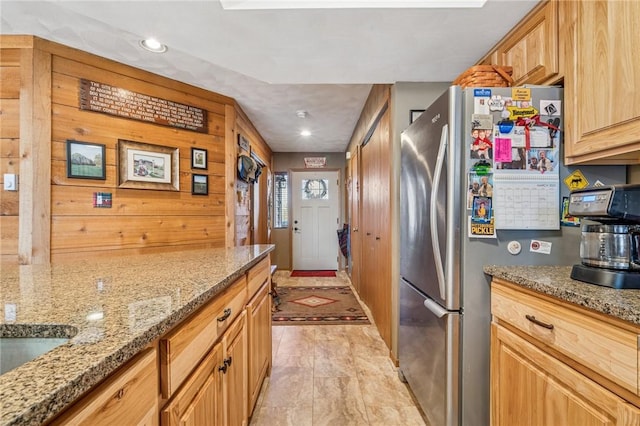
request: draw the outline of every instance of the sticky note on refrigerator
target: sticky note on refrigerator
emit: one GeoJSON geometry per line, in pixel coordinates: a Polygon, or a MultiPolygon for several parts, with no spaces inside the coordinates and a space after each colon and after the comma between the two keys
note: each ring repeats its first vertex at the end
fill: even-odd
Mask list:
{"type": "Polygon", "coordinates": [[[494,160],[498,162],[512,162],[512,153],[511,138],[494,138],[494,160]]]}

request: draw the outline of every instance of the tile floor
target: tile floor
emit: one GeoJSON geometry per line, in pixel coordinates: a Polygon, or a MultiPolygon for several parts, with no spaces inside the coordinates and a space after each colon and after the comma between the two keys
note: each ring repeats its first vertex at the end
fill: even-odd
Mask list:
{"type": "MultiPolygon", "coordinates": [[[[388,349],[380,337],[374,325],[303,325],[299,326],[273,326],[273,365],[271,375],[265,382],[251,420],[250,426],[316,426],[325,425],[338,426],[357,425],[416,426],[425,424],[406,386],[398,378],[396,370],[388,355],[388,349]]],[[[287,271],[278,271],[274,280],[278,286],[339,285],[350,284],[348,277],[342,272],[335,278],[290,278],[287,271]]]]}

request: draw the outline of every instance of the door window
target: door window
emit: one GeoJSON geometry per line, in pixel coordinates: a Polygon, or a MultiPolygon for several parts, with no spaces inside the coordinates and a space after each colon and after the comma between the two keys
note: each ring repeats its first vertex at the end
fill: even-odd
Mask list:
{"type": "Polygon", "coordinates": [[[305,200],[320,199],[325,200],[329,199],[328,189],[329,185],[328,179],[302,179],[302,199],[305,200]]]}

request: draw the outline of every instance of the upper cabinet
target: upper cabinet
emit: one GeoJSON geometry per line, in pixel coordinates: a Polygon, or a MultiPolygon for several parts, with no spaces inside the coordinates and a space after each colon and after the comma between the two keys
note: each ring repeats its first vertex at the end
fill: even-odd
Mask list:
{"type": "Polygon", "coordinates": [[[563,24],[562,51],[565,63],[565,159],[568,164],[584,163],[601,164],[640,164],[640,54],[640,37],[637,32],[640,27],[640,1],[611,1],[582,1],[560,2],[560,13],[563,24]]]}
{"type": "Polygon", "coordinates": [[[513,67],[514,86],[525,84],[542,84],[550,82],[558,78],[559,69],[558,62],[558,2],[552,1],[543,3],[535,9],[517,26],[509,33],[497,47],[493,56],[497,61],[497,65],[507,65],[513,67]]]}
{"type": "Polygon", "coordinates": [[[594,0],[586,1],[551,0],[541,2],[478,63],[513,66],[514,85],[564,83],[564,128],[565,164],[640,164],[640,54],[640,38],[636,30],[640,27],[640,1],[594,0]]]}

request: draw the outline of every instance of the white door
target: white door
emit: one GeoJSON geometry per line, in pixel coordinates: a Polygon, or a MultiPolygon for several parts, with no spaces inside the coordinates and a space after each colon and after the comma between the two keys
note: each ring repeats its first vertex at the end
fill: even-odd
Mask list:
{"type": "Polygon", "coordinates": [[[292,172],[292,181],[291,190],[293,215],[291,224],[293,233],[292,244],[293,269],[300,270],[337,270],[339,249],[337,233],[339,226],[339,199],[340,195],[338,179],[339,179],[338,171],[305,171],[303,172],[292,172]]]}

